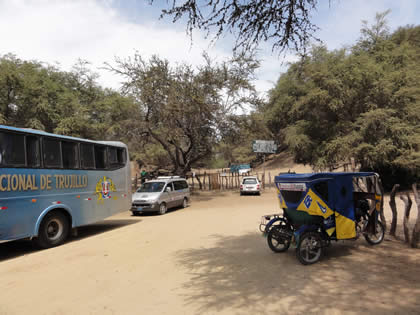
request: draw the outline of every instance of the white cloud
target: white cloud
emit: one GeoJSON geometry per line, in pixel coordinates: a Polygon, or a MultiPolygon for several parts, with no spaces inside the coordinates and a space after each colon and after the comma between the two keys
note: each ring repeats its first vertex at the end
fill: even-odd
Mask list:
{"type": "Polygon", "coordinates": [[[353,45],[360,36],[360,30],[362,26],[362,20],[368,21],[369,26],[373,23],[376,13],[381,13],[389,9],[391,10],[390,14],[387,16],[388,24],[393,32],[398,26],[404,26],[408,24],[418,24],[420,7],[419,2],[415,0],[402,0],[398,1],[392,0],[332,0],[331,2],[327,1],[321,2],[319,6],[318,11],[313,14],[314,21],[321,29],[316,35],[327,45],[328,49],[338,49],[344,46],[353,45]]]}
{"type": "MultiPolygon", "coordinates": [[[[115,56],[124,57],[132,55],[136,49],[146,58],[154,54],[167,59],[171,62],[188,62],[198,66],[202,61],[201,53],[204,49],[208,49],[208,42],[196,36],[193,45],[183,31],[168,28],[154,23],[146,25],[136,24],[129,22],[114,9],[104,2],[78,0],[74,1],[0,1],[0,36],[3,44],[0,48],[0,54],[13,53],[23,59],[34,59],[51,63],[58,62],[64,70],[69,70],[74,63],[80,58],[90,61],[96,69],[102,66],[104,62],[112,62],[115,56]]],[[[121,79],[104,70],[94,69],[100,73],[100,83],[105,86],[118,87],[121,79]]],[[[222,59],[229,56],[224,51],[213,48],[209,50],[212,56],[222,59]]]]}
{"type": "MultiPolygon", "coordinates": [[[[99,83],[105,86],[117,88],[122,79],[107,71],[98,69],[105,62],[112,62],[115,56],[122,57],[132,56],[136,49],[146,58],[154,54],[167,59],[172,63],[184,61],[194,65],[202,64],[202,50],[208,50],[210,55],[220,61],[231,57],[231,36],[220,39],[215,46],[209,47],[211,41],[203,38],[201,33],[195,31],[192,45],[189,37],[185,34],[184,25],[170,23],[153,18],[148,18],[147,22],[122,15],[115,7],[116,3],[123,5],[124,1],[108,0],[0,0],[0,54],[14,53],[21,59],[34,59],[51,63],[59,62],[62,69],[67,70],[80,58],[92,62],[94,70],[100,73],[99,83]]],[[[318,11],[314,16],[314,22],[323,29],[317,35],[332,49],[353,44],[358,37],[362,19],[372,21],[376,13],[392,8],[389,20],[392,30],[401,25],[416,24],[419,16],[419,4],[414,0],[374,0],[370,1],[360,0],[333,0],[330,7],[326,3],[330,1],[320,2],[318,11]]],[[[297,61],[294,55],[279,56],[271,51],[271,44],[265,43],[260,46],[260,57],[263,61],[257,73],[258,79],[255,83],[258,91],[264,92],[273,87],[281,72],[286,71],[288,61],[297,61]]],[[[139,3],[137,10],[148,10],[149,7],[139,3]]],[[[149,17],[148,12],[141,11],[149,17]]]]}

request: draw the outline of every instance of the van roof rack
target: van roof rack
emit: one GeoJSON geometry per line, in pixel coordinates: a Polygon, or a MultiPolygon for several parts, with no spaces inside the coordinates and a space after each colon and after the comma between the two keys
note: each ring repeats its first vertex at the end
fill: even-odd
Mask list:
{"type": "Polygon", "coordinates": [[[182,178],[179,176],[158,176],[157,179],[169,179],[178,178],[182,178]]]}

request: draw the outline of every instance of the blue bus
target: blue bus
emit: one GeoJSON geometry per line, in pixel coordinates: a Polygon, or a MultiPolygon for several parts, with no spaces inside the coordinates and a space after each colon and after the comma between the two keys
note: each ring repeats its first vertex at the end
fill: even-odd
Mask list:
{"type": "Polygon", "coordinates": [[[53,134],[35,130],[17,128],[0,125],[0,242],[26,238],[33,239],[40,248],[48,248],[62,244],[73,228],[99,221],[118,212],[129,210],[131,205],[131,197],[130,166],[127,147],[122,142],[95,141],[53,134]]]}

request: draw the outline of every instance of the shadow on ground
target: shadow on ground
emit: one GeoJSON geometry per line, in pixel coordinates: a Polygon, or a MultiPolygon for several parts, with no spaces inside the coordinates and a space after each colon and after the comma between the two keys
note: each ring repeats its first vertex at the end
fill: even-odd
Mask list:
{"type": "MultiPolygon", "coordinates": [[[[67,242],[71,242],[83,240],[83,239],[94,236],[133,224],[141,222],[143,220],[135,218],[137,219],[131,219],[105,220],[94,224],[83,226],[78,228],[78,236],[70,236],[67,242]]],[[[18,240],[14,241],[0,244],[0,262],[3,261],[32,253],[40,250],[29,240],[18,240]]]]}
{"type": "Polygon", "coordinates": [[[205,201],[209,201],[216,198],[227,196],[229,196],[233,194],[239,194],[239,190],[218,190],[206,191],[194,190],[191,195],[191,199],[192,203],[197,202],[205,201]]]}
{"type": "Polygon", "coordinates": [[[224,311],[234,315],[235,310],[247,310],[247,314],[285,314],[322,314],[330,312],[347,313],[364,313],[387,314],[418,314],[420,303],[417,298],[420,294],[420,251],[401,248],[401,242],[387,241],[376,247],[369,246],[362,240],[343,243],[335,243],[327,249],[326,254],[319,263],[308,266],[301,265],[296,258],[294,248],[285,253],[275,254],[269,250],[265,239],[254,233],[241,236],[227,236],[214,235],[215,243],[214,247],[184,250],[177,253],[176,257],[178,264],[189,272],[190,280],[183,285],[184,299],[186,303],[197,308],[197,313],[216,313],[224,311]]]}

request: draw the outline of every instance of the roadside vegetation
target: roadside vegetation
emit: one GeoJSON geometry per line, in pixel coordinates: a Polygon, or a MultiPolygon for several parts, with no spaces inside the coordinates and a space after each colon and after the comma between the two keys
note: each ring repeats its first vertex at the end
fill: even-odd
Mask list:
{"type": "Polygon", "coordinates": [[[420,54],[420,26],[404,26],[391,33],[386,23],[386,12],[377,15],[373,25],[363,24],[358,41],[352,45],[338,50],[330,50],[321,43],[308,48],[298,61],[290,64],[287,73],[282,73],[266,100],[259,97],[253,84],[259,64],[253,53],[244,53],[237,50],[230,60],[216,62],[203,53],[203,64],[197,68],[187,64],[173,65],[157,55],[147,60],[138,53],[127,59],[118,58],[104,66],[124,80],[120,92],[98,86],[96,73],[90,69],[88,61],[79,60],[71,71],[62,71],[59,67],[32,60],[22,60],[11,54],[0,56],[0,123],[12,126],[32,128],[55,133],[94,139],[119,140],[128,143],[133,159],[143,166],[168,169],[182,175],[194,167],[226,167],[231,163],[247,163],[256,158],[251,149],[251,141],[257,139],[276,140],[280,149],[290,151],[296,162],[308,164],[319,170],[332,170],[352,159],[363,170],[379,171],[385,185],[397,182],[410,184],[420,179],[420,54]]]}

